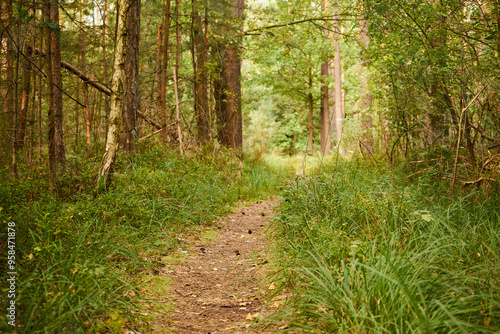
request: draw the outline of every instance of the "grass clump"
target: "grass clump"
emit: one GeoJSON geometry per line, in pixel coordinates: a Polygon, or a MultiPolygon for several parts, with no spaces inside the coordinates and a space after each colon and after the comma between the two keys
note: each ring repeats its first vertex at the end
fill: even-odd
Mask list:
{"type": "MultiPolygon", "coordinates": [[[[98,159],[87,160],[58,180],[58,191],[52,194],[48,193],[46,170],[24,171],[24,177],[16,181],[11,180],[5,172],[1,172],[0,201],[0,246],[6,250],[8,222],[16,222],[16,268],[18,273],[16,291],[17,327],[21,333],[120,333],[134,322],[140,305],[147,297],[141,292],[139,278],[157,266],[155,258],[166,256],[182,245],[185,235],[199,232],[229,210],[239,200],[258,200],[272,195],[281,176],[261,163],[246,164],[240,171],[239,162],[231,152],[220,152],[216,155],[194,155],[183,157],[157,149],[131,156],[123,155],[119,158],[112,187],[108,189],[95,188],[93,177],[98,168],[98,159]]],[[[6,310],[7,296],[6,270],[0,273],[0,304],[6,310]]],[[[0,332],[12,332],[4,311],[0,316],[0,332]]],[[[1,252],[0,261],[7,263],[7,252],[1,252]]]]}
{"type": "Polygon", "coordinates": [[[275,281],[281,282],[281,289],[277,293],[291,296],[286,304],[270,318],[268,325],[284,319],[288,324],[286,331],[296,330],[313,333],[353,332],[360,333],[497,333],[500,329],[500,193],[493,191],[486,195],[480,192],[473,192],[464,197],[447,197],[441,193],[441,185],[424,178],[411,184],[399,171],[364,169],[353,162],[339,167],[324,167],[322,172],[310,177],[296,177],[282,192],[281,214],[277,218],[275,229],[277,239],[283,241],[277,246],[279,271],[275,281]]]}

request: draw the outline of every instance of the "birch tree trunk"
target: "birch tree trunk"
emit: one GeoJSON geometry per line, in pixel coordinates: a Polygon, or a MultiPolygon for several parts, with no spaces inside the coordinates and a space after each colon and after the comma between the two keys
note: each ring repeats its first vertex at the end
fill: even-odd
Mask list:
{"type": "Polygon", "coordinates": [[[109,123],[107,135],[106,148],[100,167],[99,173],[100,177],[105,178],[107,187],[111,184],[113,174],[119,145],[120,134],[120,130],[122,122],[122,113],[123,97],[125,81],[125,63],[127,36],[127,29],[128,11],[130,4],[130,0],[118,0],[116,34],[114,57],[113,72],[111,86],[112,91],[110,99],[110,110],[109,123]]]}

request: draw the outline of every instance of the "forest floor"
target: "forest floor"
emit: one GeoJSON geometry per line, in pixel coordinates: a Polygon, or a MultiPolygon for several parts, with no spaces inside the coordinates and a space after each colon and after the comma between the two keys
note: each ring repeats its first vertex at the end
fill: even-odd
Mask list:
{"type": "MultiPolygon", "coordinates": [[[[256,333],[252,326],[263,316],[262,312],[265,305],[265,296],[271,293],[275,285],[266,281],[266,274],[269,270],[270,256],[269,243],[266,234],[276,201],[256,202],[249,206],[237,208],[236,212],[221,219],[213,230],[205,231],[205,236],[187,242],[187,249],[181,252],[185,255],[176,261],[166,261],[165,268],[158,273],[157,280],[144,288],[150,292],[152,299],[158,303],[169,303],[168,311],[149,322],[151,331],[155,333],[256,333]],[[168,291],[155,291],[154,285],[165,285],[166,281],[169,286],[168,291]],[[163,284],[158,279],[163,280],[163,284]]],[[[264,333],[261,328],[258,333],[264,333]]]]}

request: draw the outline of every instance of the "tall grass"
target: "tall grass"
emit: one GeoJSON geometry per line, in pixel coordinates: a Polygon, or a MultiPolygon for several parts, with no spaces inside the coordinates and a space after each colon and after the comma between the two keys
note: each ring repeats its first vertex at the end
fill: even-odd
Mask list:
{"type": "MultiPolygon", "coordinates": [[[[59,180],[57,194],[48,194],[45,171],[36,174],[31,171],[22,171],[25,177],[19,181],[12,181],[3,171],[0,189],[0,238],[2,269],[6,263],[6,242],[7,221],[16,222],[16,247],[18,275],[16,297],[18,331],[24,333],[120,333],[133,322],[139,308],[137,303],[147,297],[141,295],[136,278],[151,270],[155,256],[167,254],[182,244],[182,235],[198,232],[201,225],[210,225],[220,216],[228,212],[237,201],[261,199],[271,196],[277,188],[281,176],[261,163],[246,164],[243,170],[239,171],[239,162],[231,152],[221,152],[216,155],[193,155],[185,158],[155,148],[139,155],[120,157],[112,187],[108,189],[97,189],[92,181],[97,165],[96,160],[90,160],[59,180]]],[[[1,309],[6,310],[6,270],[0,274],[2,292],[0,298],[1,309]]],[[[11,332],[13,328],[7,325],[6,312],[0,312],[0,332],[11,332]]]]}
{"type": "Polygon", "coordinates": [[[464,197],[445,197],[439,183],[422,178],[419,182],[409,183],[398,171],[363,169],[354,162],[337,168],[329,167],[311,178],[297,177],[282,192],[281,214],[276,218],[275,231],[277,239],[283,241],[276,247],[279,254],[277,282],[281,282],[281,289],[277,293],[291,295],[287,303],[267,321],[269,325],[284,320],[290,325],[282,331],[297,331],[315,333],[499,333],[500,326],[500,194],[493,192],[486,195],[476,191],[464,197]]]}

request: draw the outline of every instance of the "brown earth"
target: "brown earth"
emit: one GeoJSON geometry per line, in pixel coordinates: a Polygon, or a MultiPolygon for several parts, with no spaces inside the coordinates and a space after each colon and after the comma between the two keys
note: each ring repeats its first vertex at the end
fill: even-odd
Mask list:
{"type": "Polygon", "coordinates": [[[268,241],[265,234],[276,202],[269,202],[258,202],[246,207],[237,209],[237,213],[232,214],[220,220],[216,228],[218,232],[212,241],[197,241],[184,253],[188,256],[179,263],[169,265],[168,269],[160,274],[166,280],[170,279],[170,290],[163,296],[156,296],[158,302],[169,302],[171,306],[167,316],[159,317],[150,323],[152,332],[165,333],[263,333],[263,330],[255,330],[253,324],[261,317],[260,313],[264,306],[264,295],[270,293],[274,285],[265,282],[270,253],[266,248],[268,241]]]}

